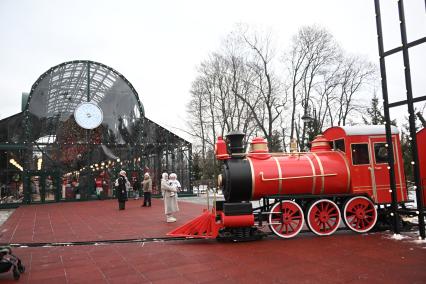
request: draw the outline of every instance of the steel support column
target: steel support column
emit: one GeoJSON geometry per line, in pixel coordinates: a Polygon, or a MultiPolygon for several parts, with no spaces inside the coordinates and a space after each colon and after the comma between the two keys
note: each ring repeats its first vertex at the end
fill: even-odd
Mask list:
{"type": "Polygon", "coordinates": [[[390,183],[392,202],[393,224],[393,229],[396,234],[400,233],[398,208],[397,201],[396,184],[395,179],[394,156],[392,139],[391,128],[391,122],[389,110],[389,105],[387,85],[386,67],[385,62],[383,42],[383,35],[382,31],[381,20],[380,5],[379,0],[375,0],[376,23],[378,44],[379,50],[379,55],[381,78],[382,91],[384,108],[385,123],[386,133],[386,137],[388,153],[388,165],[389,171],[390,183]]]}
{"type": "Polygon", "coordinates": [[[189,184],[189,190],[192,194],[193,192],[193,174],[192,167],[193,169],[192,152],[192,144],[188,144],[188,166],[189,184]]]}
{"type": "Polygon", "coordinates": [[[393,151],[391,137],[389,108],[407,104],[409,115],[409,123],[411,143],[412,159],[411,164],[413,165],[415,186],[417,203],[417,213],[419,221],[419,231],[421,239],[425,239],[425,228],[424,213],[423,194],[420,181],[419,159],[417,150],[416,131],[415,123],[414,102],[426,101],[426,96],[413,98],[412,90],[410,65],[408,49],[412,47],[426,42],[426,37],[411,42],[407,42],[404,7],[403,0],[398,0],[398,7],[400,26],[401,39],[402,47],[395,48],[388,51],[384,51],[383,44],[383,36],[381,22],[380,5],[379,0],[375,0],[376,23],[378,38],[378,42],[380,61],[380,68],[382,80],[382,89],[384,104],[384,112],[386,123],[386,135],[389,153],[390,182],[392,193],[392,205],[394,232],[399,233],[400,231],[398,219],[398,214],[393,157],[393,151]],[[401,101],[389,104],[387,86],[386,74],[385,57],[400,51],[402,51],[403,55],[404,72],[406,88],[406,100],[401,101]]]}
{"type": "Polygon", "coordinates": [[[411,142],[411,149],[413,157],[412,163],[414,163],[413,168],[414,172],[414,179],[416,190],[417,205],[419,225],[419,230],[421,238],[425,240],[425,227],[423,205],[423,194],[420,180],[419,157],[418,159],[417,145],[414,108],[411,79],[410,65],[406,30],[405,19],[404,7],[403,0],[398,0],[398,6],[400,25],[402,48],[404,67],[404,71],[406,88],[407,98],[407,102],[409,114],[409,123],[411,142]]]}

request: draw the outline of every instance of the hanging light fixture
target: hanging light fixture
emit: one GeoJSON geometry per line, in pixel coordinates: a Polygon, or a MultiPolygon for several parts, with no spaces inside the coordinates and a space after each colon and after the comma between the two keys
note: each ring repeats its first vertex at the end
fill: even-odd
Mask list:
{"type": "Polygon", "coordinates": [[[308,123],[314,120],[313,119],[308,113],[305,113],[301,118],[304,123],[308,123]]]}
{"type": "Polygon", "coordinates": [[[39,158],[37,162],[37,169],[40,170],[41,170],[42,166],[42,158],[39,158]]]}

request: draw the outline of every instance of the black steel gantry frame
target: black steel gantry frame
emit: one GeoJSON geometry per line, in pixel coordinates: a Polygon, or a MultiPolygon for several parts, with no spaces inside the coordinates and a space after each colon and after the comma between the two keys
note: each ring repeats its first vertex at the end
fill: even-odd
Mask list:
{"type": "Polygon", "coordinates": [[[393,146],[391,136],[391,129],[389,109],[398,106],[407,105],[409,114],[409,125],[411,141],[412,162],[414,173],[414,180],[416,193],[417,209],[413,212],[418,216],[419,228],[420,238],[425,239],[425,229],[423,196],[423,192],[420,178],[419,157],[418,158],[415,122],[414,103],[426,100],[426,96],[422,96],[413,98],[411,80],[411,75],[408,49],[426,42],[426,37],[421,38],[411,42],[407,42],[406,24],[405,17],[403,0],[398,0],[398,6],[401,40],[402,46],[394,48],[384,52],[380,7],[380,0],[375,0],[376,23],[380,63],[381,80],[384,109],[384,113],[386,122],[386,136],[389,154],[389,167],[392,202],[393,227],[394,233],[400,234],[399,219],[400,219],[397,201],[393,155],[393,146]],[[396,53],[402,51],[403,57],[404,70],[406,90],[406,100],[390,103],[388,97],[385,57],[396,53]]]}

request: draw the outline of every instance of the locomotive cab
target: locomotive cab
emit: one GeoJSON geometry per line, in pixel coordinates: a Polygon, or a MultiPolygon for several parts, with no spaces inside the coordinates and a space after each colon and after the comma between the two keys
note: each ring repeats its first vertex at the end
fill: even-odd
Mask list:
{"type": "MultiPolygon", "coordinates": [[[[351,178],[351,192],[356,193],[360,192],[365,193],[377,204],[386,204],[391,203],[390,183],[388,161],[388,145],[386,141],[385,126],[381,125],[371,125],[367,126],[339,126],[330,128],[324,131],[324,135],[329,141],[334,151],[338,151],[343,152],[349,162],[351,178]]],[[[402,159],[401,147],[398,130],[395,126],[391,126],[395,171],[395,177],[398,202],[402,202],[407,201],[407,190],[402,159]]]]}

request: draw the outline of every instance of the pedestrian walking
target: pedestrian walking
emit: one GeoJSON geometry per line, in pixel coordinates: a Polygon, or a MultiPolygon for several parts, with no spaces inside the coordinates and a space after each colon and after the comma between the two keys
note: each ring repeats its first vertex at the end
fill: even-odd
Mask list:
{"type": "Polygon", "coordinates": [[[133,190],[135,195],[134,199],[137,200],[138,200],[141,195],[140,194],[141,185],[139,181],[138,177],[135,177],[134,179],[133,186],[133,190]]]}
{"type": "Polygon", "coordinates": [[[102,175],[98,176],[95,180],[96,190],[96,195],[98,200],[101,200],[101,196],[103,189],[103,177],[100,176],[102,175]]]}
{"type": "Polygon", "coordinates": [[[148,172],[144,174],[144,179],[142,183],[143,192],[144,196],[144,201],[142,206],[145,207],[151,207],[151,202],[152,184],[152,180],[148,172]]]}
{"type": "Polygon", "coordinates": [[[175,195],[172,196],[172,193],[176,193],[177,191],[174,187],[169,184],[168,176],[167,172],[162,174],[161,185],[161,190],[163,194],[164,200],[164,206],[166,218],[166,222],[170,223],[172,222],[176,222],[176,218],[172,214],[179,211],[177,200],[177,196],[175,195]]]}
{"type": "Polygon", "coordinates": [[[127,200],[127,190],[126,190],[128,182],[126,175],[126,172],[123,170],[121,170],[115,184],[117,188],[116,192],[117,198],[119,205],[119,210],[125,210],[125,203],[127,200]]]}

